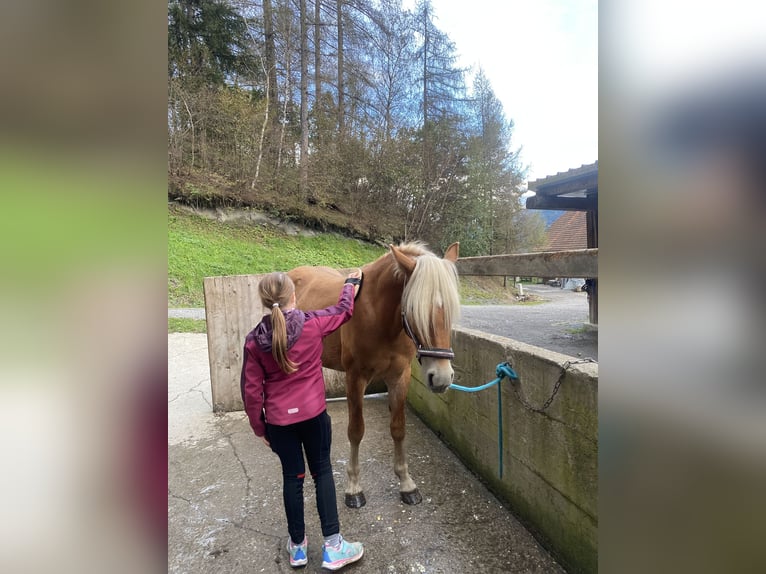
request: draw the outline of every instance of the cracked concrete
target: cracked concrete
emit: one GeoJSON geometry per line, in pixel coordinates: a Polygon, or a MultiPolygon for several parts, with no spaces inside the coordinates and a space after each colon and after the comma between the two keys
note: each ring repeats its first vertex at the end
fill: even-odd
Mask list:
{"type": "MultiPolygon", "coordinates": [[[[342,571],[356,574],[463,573],[559,573],[564,571],[509,511],[500,503],[411,411],[406,414],[409,469],[424,499],[417,507],[400,503],[397,479],[393,471],[393,444],[390,437],[386,396],[365,399],[366,434],[360,449],[361,471],[368,505],[355,511],[342,504],[348,456],[346,402],[328,403],[334,434],[332,455],[342,533],[349,539],[365,542],[365,558],[342,571]]],[[[168,340],[169,364],[168,409],[169,413],[168,568],[170,573],[291,573],[284,547],[288,538],[282,505],[281,474],[277,457],[254,437],[243,412],[213,415],[211,405],[205,334],[170,334],[168,340]]],[[[312,481],[308,478],[305,485],[306,528],[309,541],[309,565],[301,570],[307,573],[321,573],[320,530],[312,481]]]]}

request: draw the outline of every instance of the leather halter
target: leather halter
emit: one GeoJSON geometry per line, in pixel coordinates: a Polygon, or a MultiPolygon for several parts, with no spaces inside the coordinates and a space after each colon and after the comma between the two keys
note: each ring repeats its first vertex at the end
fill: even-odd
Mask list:
{"type": "Polygon", "coordinates": [[[417,358],[419,363],[421,363],[421,358],[424,357],[453,360],[455,355],[451,348],[447,349],[441,348],[431,348],[423,347],[422,345],[415,335],[408,322],[404,309],[402,309],[402,321],[404,330],[407,335],[415,344],[417,348],[417,358]]]}

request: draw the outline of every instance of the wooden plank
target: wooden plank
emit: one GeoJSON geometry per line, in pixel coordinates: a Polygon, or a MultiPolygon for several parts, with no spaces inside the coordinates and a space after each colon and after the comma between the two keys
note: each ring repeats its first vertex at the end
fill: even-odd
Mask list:
{"type": "Polygon", "coordinates": [[[459,275],[517,276],[530,277],[570,277],[593,278],[598,277],[598,249],[584,249],[565,251],[471,257],[458,259],[456,264],[459,275]]]}
{"type": "Polygon", "coordinates": [[[245,337],[258,322],[266,310],[262,307],[257,290],[262,275],[243,275],[238,276],[206,277],[203,282],[207,323],[207,333],[213,407],[215,412],[243,410],[240,388],[240,378],[245,337]]]}

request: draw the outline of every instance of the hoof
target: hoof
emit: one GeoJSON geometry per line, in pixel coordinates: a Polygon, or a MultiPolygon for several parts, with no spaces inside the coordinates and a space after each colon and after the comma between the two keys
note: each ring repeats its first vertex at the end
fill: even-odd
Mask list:
{"type": "Polygon", "coordinates": [[[363,492],[356,494],[345,494],[345,503],[347,507],[352,508],[361,508],[366,504],[366,500],[363,492]]]}
{"type": "Polygon", "coordinates": [[[414,505],[418,504],[422,501],[422,497],[417,488],[413,491],[409,492],[400,492],[401,500],[406,504],[410,505],[414,505]]]}

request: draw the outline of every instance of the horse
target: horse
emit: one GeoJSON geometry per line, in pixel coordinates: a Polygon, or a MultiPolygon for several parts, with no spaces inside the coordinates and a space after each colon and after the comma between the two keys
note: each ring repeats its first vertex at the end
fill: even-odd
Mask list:
{"type": "MultiPolygon", "coordinates": [[[[360,508],[367,503],[360,481],[359,446],[364,434],[363,401],[365,389],[370,382],[383,380],[387,388],[390,416],[390,431],[394,444],[394,470],[399,479],[401,500],[407,504],[419,504],[423,499],[409,473],[404,445],[405,431],[405,401],[410,381],[412,360],[417,356],[429,389],[436,393],[446,392],[453,380],[451,337],[452,323],[457,321],[460,309],[456,263],[459,253],[459,243],[448,246],[443,259],[438,257],[418,241],[393,246],[375,261],[362,266],[362,283],[356,298],[353,318],[323,340],[323,367],[345,372],[350,454],[347,470],[348,480],[345,492],[345,504],[351,508],[360,508]]],[[[305,310],[321,309],[335,303],[348,271],[322,267],[302,266],[288,272],[296,287],[296,307],[305,310]]]]}

